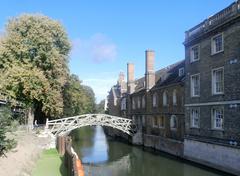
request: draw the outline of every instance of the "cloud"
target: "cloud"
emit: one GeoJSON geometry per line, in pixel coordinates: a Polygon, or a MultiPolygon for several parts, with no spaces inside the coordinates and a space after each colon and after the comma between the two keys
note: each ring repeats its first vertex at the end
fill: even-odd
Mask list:
{"type": "Polygon", "coordinates": [[[106,35],[99,33],[97,34],[95,34],[88,39],[76,39],[72,41],[72,46],[73,46],[72,50],[71,55],[73,59],[77,58],[84,59],[89,59],[96,63],[100,63],[104,62],[113,61],[116,59],[117,55],[117,47],[106,35]]]}
{"type": "Polygon", "coordinates": [[[84,85],[88,85],[91,86],[94,91],[97,102],[98,103],[102,100],[106,98],[108,94],[108,92],[112,86],[116,84],[117,80],[116,77],[112,76],[113,77],[109,77],[103,76],[106,74],[102,74],[95,78],[90,78],[84,79],[82,80],[84,85]]]}
{"type": "Polygon", "coordinates": [[[108,92],[113,85],[116,84],[116,79],[85,79],[87,80],[83,80],[83,84],[89,85],[93,88],[97,102],[98,103],[102,100],[107,98],[108,92]]]}

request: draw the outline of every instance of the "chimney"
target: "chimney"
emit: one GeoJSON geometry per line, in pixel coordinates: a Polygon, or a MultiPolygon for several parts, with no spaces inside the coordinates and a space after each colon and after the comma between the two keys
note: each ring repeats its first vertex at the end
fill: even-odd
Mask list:
{"type": "Polygon", "coordinates": [[[134,77],[134,64],[130,63],[128,63],[127,66],[127,91],[129,94],[133,93],[135,88],[134,77]]]}
{"type": "Polygon", "coordinates": [[[145,61],[146,63],[145,68],[146,66],[145,77],[145,86],[147,90],[147,91],[152,88],[155,84],[155,75],[154,66],[155,52],[152,50],[146,50],[145,53],[146,61],[145,61]]]}
{"type": "Polygon", "coordinates": [[[122,85],[124,81],[124,74],[125,73],[121,72],[120,71],[118,81],[118,85],[122,85]]]}

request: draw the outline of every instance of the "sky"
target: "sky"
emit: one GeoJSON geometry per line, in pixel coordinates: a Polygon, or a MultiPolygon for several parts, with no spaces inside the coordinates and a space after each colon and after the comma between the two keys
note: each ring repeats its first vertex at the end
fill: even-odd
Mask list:
{"type": "Polygon", "coordinates": [[[25,13],[41,13],[61,22],[67,32],[72,44],[72,49],[70,55],[70,60],[69,65],[71,73],[77,74],[84,84],[92,87],[95,93],[97,102],[106,98],[109,90],[117,81],[118,75],[121,70],[126,76],[127,66],[127,62],[135,63],[135,77],[138,78],[144,76],[145,66],[145,50],[148,49],[154,50],[156,54],[155,65],[156,70],[165,67],[178,61],[184,59],[184,48],[183,43],[185,35],[185,31],[195,26],[205,19],[231,4],[235,0],[170,0],[172,1],[164,0],[20,0],[2,0],[0,7],[0,34],[4,31],[5,25],[10,18],[25,13]]]}

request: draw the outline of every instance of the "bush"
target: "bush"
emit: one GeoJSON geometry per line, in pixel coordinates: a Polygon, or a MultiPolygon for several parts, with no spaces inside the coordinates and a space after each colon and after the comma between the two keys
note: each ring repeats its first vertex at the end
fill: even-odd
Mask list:
{"type": "Polygon", "coordinates": [[[4,108],[0,108],[0,156],[4,154],[7,151],[13,148],[16,144],[17,143],[13,140],[7,139],[6,134],[8,132],[11,130],[12,119],[11,112],[10,108],[6,107],[2,107],[4,108]]]}

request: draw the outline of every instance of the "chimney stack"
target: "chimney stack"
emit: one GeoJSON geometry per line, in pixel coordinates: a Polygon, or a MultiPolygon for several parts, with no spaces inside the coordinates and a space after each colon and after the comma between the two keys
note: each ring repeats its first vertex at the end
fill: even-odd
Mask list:
{"type": "Polygon", "coordinates": [[[118,81],[118,85],[122,85],[122,84],[124,81],[124,74],[125,73],[121,72],[120,71],[118,81]]]}
{"type": "Polygon", "coordinates": [[[155,52],[152,50],[146,50],[145,52],[146,62],[146,66],[145,64],[146,69],[145,74],[145,84],[147,91],[152,88],[155,84],[155,75],[154,66],[155,52]]]}
{"type": "Polygon", "coordinates": [[[130,63],[128,63],[127,66],[127,91],[129,94],[133,93],[135,88],[134,77],[134,64],[130,63]]]}

